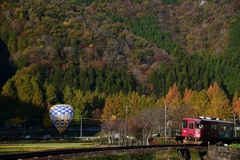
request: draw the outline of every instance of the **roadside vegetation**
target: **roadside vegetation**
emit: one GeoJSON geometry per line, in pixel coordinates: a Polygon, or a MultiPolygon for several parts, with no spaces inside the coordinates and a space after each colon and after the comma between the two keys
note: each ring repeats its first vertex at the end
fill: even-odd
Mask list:
{"type": "Polygon", "coordinates": [[[234,148],[239,148],[240,150],[240,144],[231,144],[227,147],[234,148]]]}
{"type": "MultiPolygon", "coordinates": [[[[72,123],[76,126],[69,126],[69,130],[79,130],[73,134],[78,137],[81,119],[84,127],[94,125],[100,127],[109,140],[109,144],[118,143],[123,145],[126,135],[137,139],[133,142],[143,145],[148,143],[149,138],[153,133],[162,135],[165,124],[165,114],[167,114],[167,127],[168,133],[181,127],[181,118],[203,116],[235,121],[234,117],[240,116],[240,49],[239,45],[240,35],[239,0],[200,0],[189,1],[183,0],[129,0],[123,1],[115,0],[111,1],[103,0],[76,0],[60,1],[38,0],[0,0],[0,69],[0,103],[0,136],[1,140],[10,139],[16,139],[26,135],[33,137],[41,137],[46,134],[52,136],[57,135],[49,130],[54,126],[49,117],[49,108],[58,103],[70,104],[74,109],[75,113],[72,123]],[[115,141],[117,135],[120,142],[115,141]]],[[[240,125],[238,120],[235,125],[240,125]]]]}
{"type": "MultiPolygon", "coordinates": [[[[185,159],[183,154],[180,152],[175,151],[177,150],[173,150],[169,149],[171,150],[143,152],[137,151],[131,152],[133,151],[115,152],[116,153],[111,152],[107,152],[95,153],[87,154],[83,156],[80,158],[73,157],[68,160],[76,160],[117,160],[144,160],[156,160],[175,159],[179,159],[177,160],[185,159]]],[[[19,153],[34,152],[48,150],[65,149],[69,149],[97,147],[95,143],[85,143],[87,142],[81,143],[77,142],[69,143],[68,142],[60,143],[55,142],[51,143],[47,142],[41,143],[28,143],[22,142],[24,143],[14,144],[0,144],[0,154],[12,154],[19,153]]],[[[201,160],[207,156],[206,153],[197,152],[196,150],[189,150],[189,153],[191,157],[195,160],[201,160]]]]}

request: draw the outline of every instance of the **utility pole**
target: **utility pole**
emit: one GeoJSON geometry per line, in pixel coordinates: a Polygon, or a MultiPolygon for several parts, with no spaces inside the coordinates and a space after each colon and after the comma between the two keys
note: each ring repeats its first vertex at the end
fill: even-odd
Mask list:
{"type": "Polygon", "coordinates": [[[167,110],[166,103],[164,101],[164,105],[165,115],[164,113],[165,117],[164,115],[165,119],[165,129],[164,130],[165,134],[164,139],[164,143],[166,143],[166,124],[167,116],[167,112],[166,114],[167,110]]]}
{"type": "Polygon", "coordinates": [[[24,117],[24,128],[23,133],[23,137],[25,137],[25,123],[26,119],[24,117]]]}
{"type": "Polygon", "coordinates": [[[127,139],[128,125],[128,107],[130,106],[126,106],[126,118],[125,116],[126,120],[125,131],[125,146],[127,146],[127,139]]]}
{"type": "Polygon", "coordinates": [[[111,128],[112,129],[110,124],[111,122],[111,118],[113,113],[111,112],[107,113],[109,114],[108,117],[109,115],[108,119],[108,123],[110,127],[109,126],[108,137],[108,143],[111,144],[112,144],[111,132],[111,128]]]}
{"type": "Polygon", "coordinates": [[[80,137],[82,137],[82,117],[81,115],[80,126],[80,137]]]}
{"type": "Polygon", "coordinates": [[[233,114],[234,118],[234,137],[236,137],[236,120],[235,113],[233,114]]]}

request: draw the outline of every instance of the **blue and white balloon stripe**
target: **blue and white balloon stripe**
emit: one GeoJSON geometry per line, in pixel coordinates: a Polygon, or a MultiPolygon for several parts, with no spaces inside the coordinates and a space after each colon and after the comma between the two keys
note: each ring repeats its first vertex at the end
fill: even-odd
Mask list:
{"type": "Polygon", "coordinates": [[[49,115],[52,122],[61,134],[65,129],[66,129],[71,122],[71,121],[73,118],[74,114],[74,110],[70,105],[66,104],[58,104],[53,106],[52,106],[49,111],[49,115]]]}

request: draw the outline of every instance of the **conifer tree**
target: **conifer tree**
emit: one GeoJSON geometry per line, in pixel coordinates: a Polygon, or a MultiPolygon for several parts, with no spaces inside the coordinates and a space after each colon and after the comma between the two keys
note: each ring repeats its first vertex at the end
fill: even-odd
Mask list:
{"type": "Polygon", "coordinates": [[[240,115],[240,97],[238,93],[236,92],[235,91],[234,96],[232,102],[232,104],[234,112],[235,113],[238,115],[240,115]]]}
{"type": "Polygon", "coordinates": [[[46,96],[45,94],[46,98],[46,102],[50,104],[50,106],[53,105],[58,102],[57,93],[55,87],[51,84],[49,84],[45,82],[44,85],[46,92],[45,91],[46,96]]]}
{"type": "Polygon", "coordinates": [[[13,97],[11,98],[16,98],[17,93],[14,80],[14,77],[13,77],[9,79],[5,84],[2,89],[1,95],[2,94],[4,96],[13,97]]]}
{"type": "Polygon", "coordinates": [[[130,107],[131,105],[131,108],[129,110],[129,114],[130,116],[134,115],[138,112],[140,111],[138,101],[140,97],[138,93],[139,92],[132,91],[134,92],[129,93],[127,97],[128,97],[128,102],[130,107]]]}
{"type": "Polygon", "coordinates": [[[29,74],[24,74],[20,75],[20,72],[17,76],[16,74],[15,80],[15,84],[17,91],[18,98],[23,102],[30,104],[33,96],[33,87],[31,83],[31,78],[29,74]]]}
{"type": "Polygon", "coordinates": [[[206,111],[206,114],[209,116],[217,118],[226,119],[230,119],[231,114],[233,114],[233,108],[230,107],[229,103],[229,99],[228,99],[226,94],[219,86],[217,82],[214,82],[213,87],[211,84],[209,87],[207,91],[208,95],[210,100],[209,107],[206,111]]]}
{"type": "Polygon", "coordinates": [[[207,110],[208,115],[212,117],[219,118],[227,120],[230,120],[233,113],[233,109],[229,104],[229,98],[228,100],[227,96],[224,91],[220,90],[222,91],[215,92],[212,96],[210,102],[210,106],[209,110],[207,110]]]}
{"type": "Polygon", "coordinates": [[[113,98],[113,105],[114,105],[112,114],[117,117],[122,117],[120,118],[125,117],[125,113],[123,109],[123,107],[126,107],[124,106],[123,106],[122,99],[121,99],[119,94],[117,92],[113,98]]]}
{"type": "Polygon", "coordinates": [[[210,97],[214,95],[215,92],[217,92],[221,91],[221,89],[217,82],[215,81],[213,85],[214,86],[210,85],[207,91],[210,97]]]}
{"type": "Polygon", "coordinates": [[[188,104],[190,100],[192,91],[191,89],[186,88],[185,91],[183,99],[185,104],[188,104]]]}
{"type": "Polygon", "coordinates": [[[44,107],[44,102],[42,90],[40,88],[37,82],[37,79],[34,77],[32,77],[31,80],[31,82],[33,90],[32,104],[37,107],[42,108],[44,107]]]}
{"type": "Polygon", "coordinates": [[[206,112],[209,108],[209,104],[210,102],[209,97],[206,90],[202,90],[198,92],[197,91],[193,91],[191,95],[190,102],[189,100],[189,104],[193,109],[193,110],[191,114],[192,117],[207,116],[207,113],[206,112]]]}
{"type": "Polygon", "coordinates": [[[74,94],[72,88],[71,89],[69,85],[68,85],[64,88],[63,95],[63,99],[64,103],[69,104],[71,104],[72,100],[74,94]]]}
{"type": "Polygon", "coordinates": [[[74,119],[77,119],[75,120],[80,121],[80,119],[86,116],[87,114],[86,104],[87,102],[86,97],[85,97],[83,92],[80,90],[76,90],[74,93],[71,104],[74,109],[75,113],[74,115],[74,119]]]}
{"type": "Polygon", "coordinates": [[[103,113],[101,117],[102,122],[103,121],[108,120],[111,116],[113,112],[113,109],[114,105],[113,100],[111,95],[107,96],[105,103],[105,105],[103,109],[103,113]]]}
{"type": "Polygon", "coordinates": [[[167,104],[171,104],[175,99],[181,99],[181,95],[175,82],[174,85],[171,87],[170,88],[166,96],[165,101],[167,104]]]}

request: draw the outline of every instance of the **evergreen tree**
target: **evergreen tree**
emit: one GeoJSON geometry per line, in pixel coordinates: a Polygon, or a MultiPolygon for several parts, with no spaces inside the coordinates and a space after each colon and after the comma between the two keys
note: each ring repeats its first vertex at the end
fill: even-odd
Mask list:
{"type": "Polygon", "coordinates": [[[71,104],[72,100],[74,94],[72,88],[71,89],[69,85],[68,85],[64,88],[63,95],[63,99],[64,103],[69,104],[71,104]]]}
{"type": "Polygon", "coordinates": [[[44,85],[46,92],[45,91],[46,96],[45,94],[46,98],[46,102],[50,104],[51,105],[53,105],[58,102],[57,92],[55,88],[52,84],[47,84],[46,81],[44,85]]]}
{"type": "Polygon", "coordinates": [[[84,96],[84,93],[80,90],[76,90],[73,97],[72,102],[71,104],[75,111],[74,118],[75,119],[78,121],[80,121],[81,117],[85,117],[87,115],[87,111],[86,104],[87,102],[84,96]]]}
{"type": "Polygon", "coordinates": [[[96,69],[96,81],[95,79],[96,83],[96,90],[97,88],[99,92],[103,92],[104,91],[103,88],[104,81],[105,77],[104,79],[104,74],[102,70],[98,69],[96,69]]]}
{"type": "Polygon", "coordinates": [[[62,70],[60,66],[54,66],[57,68],[54,68],[51,72],[48,83],[52,84],[55,88],[57,92],[60,91],[60,92],[63,91],[63,79],[62,70]]]}
{"type": "Polygon", "coordinates": [[[19,75],[22,73],[18,72],[20,73],[15,76],[15,84],[17,91],[18,98],[23,102],[26,103],[30,104],[34,93],[33,87],[31,82],[31,78],[29,74],[25,74],[19,75]]]}
{"type": "Polygon", "coordinates": [[[5,84],[2,89],[1,95],[2,94],[4,96],[13,97],[11,98],[16,98],[17,93],[14,80],[14,76],[13,78],[9,79],[5,84]]]}
{"type": "Polygon", "coordinates": [[[37,107],[42,108],[44,107],[44,102],[43,95],[42,91],[37,83],[37,79],[34,77],[31,78],[31,83],[33,87],[33,92],[34,90],[33,94],[34,92],[32,99],[32,104],[37,107]]]}

